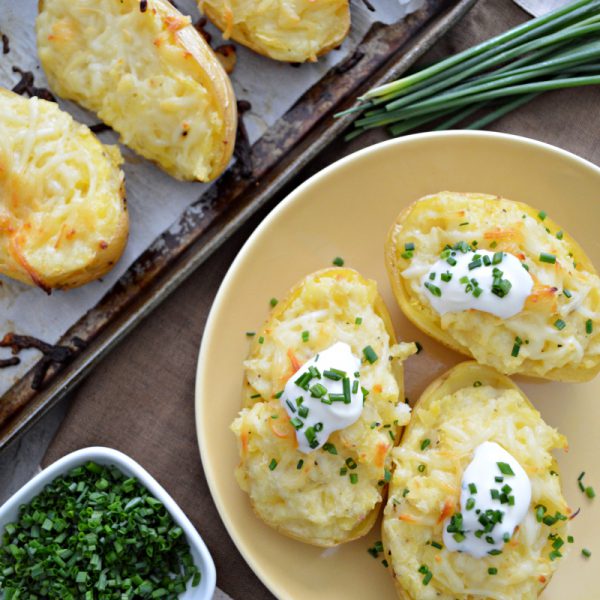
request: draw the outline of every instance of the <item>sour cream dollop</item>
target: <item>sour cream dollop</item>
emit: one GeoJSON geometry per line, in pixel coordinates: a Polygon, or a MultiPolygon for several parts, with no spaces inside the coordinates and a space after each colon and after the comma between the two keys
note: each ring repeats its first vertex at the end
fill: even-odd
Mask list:
{"type": "Polygon", "coordinates": [[[448,249],[443,252],[441,257],[424,276],[421,281],[426,296],[435,310],[442,315],[451,312],[459,312],[471,309],[475,309],[492,314],[505,319],[520,313],[533,287],[533,279],[518,258],[511,253],[480,250],[463,252],[455,249],[448,249]]]}
{"type": "Polygon", "coordinates": [[[327,349],[318,353],[308,361],[287,381],[280,401],[290,418],[291,423],[296,430],[296,436],[299,450],[304,453],[309,453],[323,446],[333,432],[348,427],[357,421],[362,412],[364,398],[359,379],[360,359],[353,354],[349,345],[343,342],[337,342],[327,349]]]}
{"type": "Polygon", "coordinates": [[[465,470],[462,477],[460,507],[461,511],[445,521],[443,529],[443,540],[447,550],[465,552],[477,558],[500,553],[513,534],[515,529],[525,518],[531,502],[531,483],[523,468],[511,454],[495,442],[484,442],[476,448],[471,462],[465,470]]]}

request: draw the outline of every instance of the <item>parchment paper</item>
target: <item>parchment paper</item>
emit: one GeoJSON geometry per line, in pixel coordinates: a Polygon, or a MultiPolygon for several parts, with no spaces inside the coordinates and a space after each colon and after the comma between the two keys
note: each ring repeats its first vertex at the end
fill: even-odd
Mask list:
{"type": "MultiPolygon", "coordinates": [[[[178,182],[126,148],[122,146],[130,220],[130,236],[128,245],[119,263],[102,281],[93,282],[81,288],[64,292],[54,291],[50,297],[40,290],[0,276],[0,336],[9,331],[35,336],[49,343],[56,343],[66,331],[104,296],[144,250],[163,232],[172,226],[187,206],[198,200],[207,188],[206,184],[178,182]]],[[[306,64],[296,68],[264,58],[236,44],[238,61],[232,79],[238,100],[248,100],[253,107],[244,117],[250,140],[252,144],[291,107],[295,101],[333,66],[348,57],[374,22],[395,23],[421,6],[423,0],[369,0],[376,11],[371,12],[361,0],[352,0],[352,31],[340,49],[331,52],[316,63],[306,64]]],[[[7,55],[0,54],[0,86],[11,89],[20,78],[12,70],[13,66],[34,72],[36,86],[45,87],[47,83],[37,57],[34,26],[38,0],[0,0],[0,32],[9,36],[11,50],[7,55]]],[[[0,396],[38,360],[39,354],[34,351],[21,352],[21,365],[0,370],[0,396]]],[[[60,105],[78,120],[87,124],[99,123],[98,118],[69,102],[60,101],[60,105]]],[[[195,21],[199,16],[194,0],[177,0],[178,7],[195,21]]],[[[113,131],[99,134],[104,143],[117,143],[117,136],[113,131]]],[[[209,27],[214,46],[224,43],[217,29],[209,27]]],[[[0,359],[10,356],[8,349],[0,349],[0,359]]]]}

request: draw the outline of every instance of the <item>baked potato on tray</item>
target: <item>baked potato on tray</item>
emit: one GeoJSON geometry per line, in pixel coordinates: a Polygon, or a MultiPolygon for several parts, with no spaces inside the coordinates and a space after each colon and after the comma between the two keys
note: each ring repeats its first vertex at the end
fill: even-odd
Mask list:
{"type": "Polygon", "coordinates": [[[104,146],[86,126],[77,123],[54,103],[36,98],[27,99],[0,87],[0,273],[29,284],[36,285],[48,292],[53,288],[70,288],[80,286],[105,274],[121,256],[128,237],[128,215],[125,202],[124,176],[120,168],[123,159],[117,146],[104,146]]]}
{"type": "Polygon", "coordinates": [[[316,60],[319,56],[340,45],[347,35],[350,27],[350,9],[349,0],[198,0],[199,9],[223,32],[225,38],[230,38],[272,59],[297,63],[316,60]]]}
{"type": "MultiPolygon", "coordinates": [[[[504,600],[536,598],[546,586],[568,547],[567,529],[569,509],[562,495],[557,463],[550,452],[555,448],[567,449],[566,438],[545,423],[523,393],[506,377],[489,367],[465,361],[429,385],[414,407],[411,420],[398,447],[392,450],[393,474],[383,521],[383,542],[399,596],[403,599],[470,600],[474,598],[504,600]],[[463,476],[478,445],[496,443],[516,460],[530,480],[530,500],[520,525],[505,538],[501,548],[476,557],[465,551],[450,551],[445,540],[459,513],[466,521],[468,512],[474,513],[491,492],[480,485],[470,491],[463,476]],[[462,497],[467,491],[472,498],[461,505],[462,497]]],[[[493,465],[494,487],[518,497],[513,476],[493,465]]],[[[498,501],[496,506],[506,515],[510,503],[498,501]]],[[[452,528],[459,541],[468,533],[452,528]]]]}
{"type": "MultiPolygon", "coordinates": [[[[414,344],[397,345],[388,313],[374,283],[348,268],[331,268],[309,275],[294,287],[287,298],[276,305],[264,326],[254,336],[245,368],[242,411],[231,427],[238,440],[241,461],[236,471],[237,482],[249,495],[254,510],[261,519],[285,535],[319,546],[331,546],[360,537],[370,530],[376,520],[390,473],[389,453],[409,417],[409,407],[404,403],[401,360],[414,351],[414,344]],[[302,405],[294,401],[301,391],[287,398],[288,383],[293,386],[304,366],[340,342],[356,357],[357,372],[353,374],[367,393],[359,399],[361,411],[355,422],[322,438],[319,445],[301,450],[298,443],[305,439],[300,419],[308,419],[308,400],[302,405]],[[295,406],[290,412],[284,407],[295,406]]],[[[331,382],[321,357],[321,374],[311,381],[311,390],[331,382]]],[[[329,410],[344,403],[329,402],[329,410]]]]}
{"type": "Polygon", "coordinates": [[[166,0],[77,0],[40,0],[37,28],[38,53],[51,87],[59,96],[72,100],[93,111],[119,134],[123,143],[179,179],[209,181],[220,175],[230,161],[234,147],[237,123],[236,101],[229,78],[208,44],[192,25],[189,17],[183,15],[166,0]]]}
{"type": "Polygon", "coordinates": [[[585,381],[594,377],[600,368],[600,279],[585,252],[569,234],[542,211],[525,204],[486,194],[442,192],[418,200],[403,211],[390,229],[385,248],[388,274],[396,297],[403,312],[421,330],[447,346],[507,374],[521,374],[562,381],[585,381]],[[464,304],[464,310],[439,311],[439,305],[455,303],[464,304]],[[455,273],[461,262],[469,265],[461,278],[455,273]],[[490,288],[477,283],[485,278],[489,278],[490,288]],[[498,309],[502,317],[487,311],[498,309]]]}

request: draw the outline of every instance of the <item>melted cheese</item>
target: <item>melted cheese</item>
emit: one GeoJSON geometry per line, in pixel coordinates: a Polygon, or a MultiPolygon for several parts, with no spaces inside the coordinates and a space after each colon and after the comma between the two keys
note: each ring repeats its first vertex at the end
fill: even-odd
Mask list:
{"type": "Polygon", "coordinates": [[[85,126],[76,123],[54,103],[33,98],[29,100],[0,89],[0,271],[28,283],[34,283],[46,289],[53,287],[70,287],[84,283],[106,272],[119,257],[126,241],[128,224],[123,197],[123,174],[119,168],[122,159],[118,148],[103,146],[85,126]]]}
{"type": "Polygon", "coordinates": [[[232,152],[236,126],[235,103],[228,77],[203,39],[192,26],[189,17],[184,17],[164,0],[148,0],[145,12],[141,12],[139,0],[81,0],[74,4],[69,0],[44,0],[37,22],[39,56],[52,88],[60,95],[73,100],[91,110],[120,134],[122,142],[178,178],[207,181],[217,176],[226,165],[232,152]]]}

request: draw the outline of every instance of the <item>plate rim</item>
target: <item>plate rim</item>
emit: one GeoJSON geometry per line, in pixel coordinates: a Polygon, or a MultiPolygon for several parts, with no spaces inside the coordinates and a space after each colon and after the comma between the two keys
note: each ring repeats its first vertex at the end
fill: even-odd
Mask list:
{"type": "Polygon", "coordinates": [[[384,152],[391,147],[400,146],[434,138],[446,139],[449,143],[455,139],[492,139],[517,143],[560,156],[565,159],[596,172],[600,177],[600,166],[570,151],[551,144],[520,135],[489,131],[450,130],[418,133],[383,141],[361,149],[341,158],[314,174],[294,189],[270,211],[251,234],[237,253],[220,284],[207,317],[199,348],[194,389],[194,409],[196,433],[202,466],[212,499],[229,536],[249,567],[267,589],[276,597],[282,599],[293,598],[286,591],[278,588],[256,563],[252,554],[238,536],[235,528],[227,516],[224,503],[217,492],[216,479],[212,468],[206,456],[209,451],[202,433],[200,409],[202,401],[202,376],[208,367],[209,357],[208,347],[214,333],[216,314],[221,303],[241,267],[245,255],[271,223],[298,201],[310,190],[339,169],[343,169],[350,164],[359,162],[369,155],[384,152]]]}

